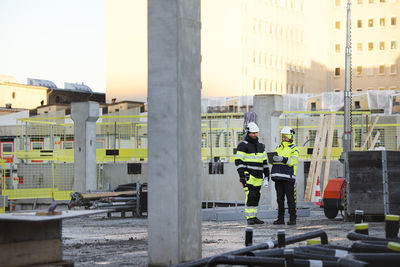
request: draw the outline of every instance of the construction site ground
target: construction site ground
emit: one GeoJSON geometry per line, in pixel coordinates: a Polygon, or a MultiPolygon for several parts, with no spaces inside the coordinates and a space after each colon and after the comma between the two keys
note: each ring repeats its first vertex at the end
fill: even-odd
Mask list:
{"type": "MultiPolygon", "coordinates": [[[[63,221],[63,260],[74,260],[76,266],[147,266],[147,254],[148,244],[147,219],[130,217],[122,218],[115,213],[110,219],[104,214],[99,214],[86,217],[81,217],[63,221]]],[[[309,217],[298,218],[296,226],[278,225],[272,225],[273,219],[266,220],[266,224],[254,226],[253,243],[257,244],[276,239],[277,230],[285,229],[287,237],[319,229],[326,231],[329,243],[339,245],[349,245],[353,243],[346,238],[347,233],[354,229],[354,222],[343,220],[340,214],[332,220],[325,217],[322,209],[314,206],[309,217]]],[[[202,223],[202,256],[206,257],[216,255],[244,247],[245,230],[247,226],[245,220],[224,222],[208,221],[202,223]]],[[[384,237],[384,222],[369,222],[369,233],[373,236],[384,237]]],[[[160,227],[165,227],[165,231],[169,231],[161,220],[160,227]]],[[[297,246],[305,243],[299,243],[294,246],[297,246]]]]}

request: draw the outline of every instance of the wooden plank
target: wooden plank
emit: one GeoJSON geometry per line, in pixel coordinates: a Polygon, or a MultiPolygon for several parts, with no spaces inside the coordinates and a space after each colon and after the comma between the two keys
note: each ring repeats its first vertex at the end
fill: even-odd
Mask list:
{"type": "Polygon", "coordinates": [[[316,187],[318,180],[319,179],[320,179],[323,161],[322,161],[324,154],[325,147],[328,129],[328,117],[326,117],[322,131],[321,140],[319,146],[319,150],[317,160],[317,164],[312,185],[312,197],[311,195],[312,202],[316,202],[315,195],[316,187]]]}
{"type": "Polygon", "coordinates": [[[331,114],[329,117],[329,123],[328,134],[327,147],[326,158],[324,174],[324,179],[323,188],[321,194],[322,195],[325,190],[326,187],[329,179],[329,174],[331,158],[332,148],[334,133],[335,124],[336,120],[336,114],[331,114]]]}
{"type": "Polygon", "coordinates": [[[377,115],[374,120],[374,121],[369,130],[366,137],[365,138],[363,143],[361,147],[360,146],[360,151],[363,151],[365,148],[374,128],[378,121],[379,117],[379,115],[377,115]]]}
{"type": "Polygon", "coordinates": [[[61,261],[62,257],[61,244],[61,239],[51,239],[49,240],[45,240],[29,241],[0,244],[0,259],[2,259],[1,266],[21,266],[37,264],[44,263],[61,261]]]}
{"type": "Polygon", "coordinates": [[[312,187],[313,182],[314,184],[314,177],[316,165],[316,160],[318,156],[318,152],[319,144],[321,139],[320,137],[324,122],[325,115],[320,115],[320,120],[316,135],[313,151],[312,157],[311,159],[309,171],[307,181],[306,188],[304,196],[304,201],[309,202],[311,199],[312,187]]]}
{"type": "Polygon", "coordinates": [[[380,132],[378,131],[375,136],[371,144],[371,145],[368,150],[373,150],[378,139],[380,135],[380,132]]]}
{"type": "Polygon", "coordinates": [[[79,195],[84,199],[94,199],[106,197],[114,197],[124,195],[136,195],[136,190],[132,190],[134,191],[128,191],[112,192],[108,192],[90,193],[85,193],[79,195]]]}

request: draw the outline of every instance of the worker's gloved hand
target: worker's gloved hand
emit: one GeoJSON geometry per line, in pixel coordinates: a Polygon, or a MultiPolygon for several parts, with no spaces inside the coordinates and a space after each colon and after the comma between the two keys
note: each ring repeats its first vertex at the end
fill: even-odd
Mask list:
{"type": "Polygon", "coordinates": [[[283,157],[282,156],[274,155],[273,157],[273,161],[276,162],[282,162],[283,161],[283,157]]]}

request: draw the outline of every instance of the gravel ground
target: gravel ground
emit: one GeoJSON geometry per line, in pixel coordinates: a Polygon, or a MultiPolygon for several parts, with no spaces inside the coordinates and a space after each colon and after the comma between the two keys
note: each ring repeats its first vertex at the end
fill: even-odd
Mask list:
{"type": "MultiPolygon", "coordinates": [[[[87,216],[63,221],[63,260],[74,260],[76,266],[147,266],[147,219],[114,217],[108,218],[102,214],[87,216]]],[[[310,217],[298,218],[296,226],[279,225],[279,226],[272,225],[272,220],[267,220],[266,224],[254,227],[253,244],[257,244],[276,239],[276,231],[285,228],[287,237],[319,229],[326,231],[329,243],[339,245],[351,245],[350,241],[346,239],[346,234],[353,229],[353,222],[344,222],[339,214],[335,220],[326,219],[321,208],[312,208],[310,217]]],[[[203,244],[202,248],[203,257],[211,256],[244,247],[244,237],[246,225],[245,220],[241,221],[219,222],[202,222],[202,236],[203,244]]],[[[374,222],[369,224],[370,235],[384,237],[384,222],[374,222]]],[[[305,243],[297,243],[300,245],[305,243]]]]}

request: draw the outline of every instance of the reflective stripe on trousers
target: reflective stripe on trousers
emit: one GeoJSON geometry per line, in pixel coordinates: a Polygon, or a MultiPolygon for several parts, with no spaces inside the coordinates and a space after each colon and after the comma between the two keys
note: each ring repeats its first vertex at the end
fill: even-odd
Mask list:
{"type": "Polygon", "coordinates": [[[248,187],[244,187],[244,189],[246,196],[245,202],[246,204],[245,209],[245,213],[246,219],[255,218],[257,215],[257,207],[255,206],[247,206],[249,191],[248,187]]]}

